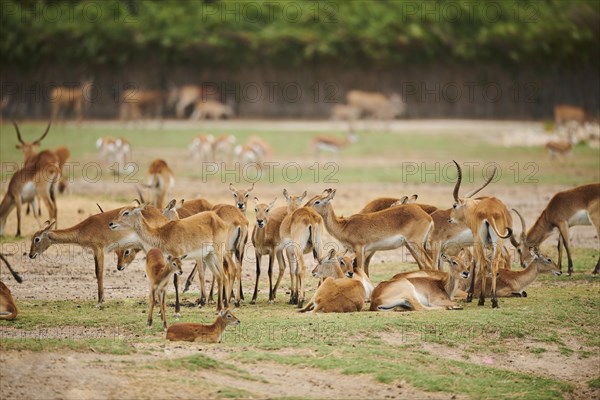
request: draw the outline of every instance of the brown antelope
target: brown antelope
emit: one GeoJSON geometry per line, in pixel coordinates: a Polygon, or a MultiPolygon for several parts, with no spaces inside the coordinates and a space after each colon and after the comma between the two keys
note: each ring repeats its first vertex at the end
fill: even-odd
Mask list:
{"type": "Polygon", "coordinates": [[[557,105],[554,107],[554,111],[555,125],[559,126],[563,125],[571,121],[574,121],[581,125],[585,122],[586,116],[585,110],[583,108],[570,105],[557,105]]]}
{"type": "Polygon", "coordinates": [[[79,122],[83,119],[86,108],[86,103],[93,97],[88,93],[93,84],[93,80],[87,80],[82,82],[81,86],[77,87],[69,87],[59,86],[52,89],[51,94],[52,112],[51,110],[52,120],[57,121],[59,114],[63,114],[64,119],[67,110],[73,110],[76,118],[79,122]]]}
{"type": "Polygon", "coordinates": [[[228,325],[239,325],[240,321],[228,310],[221,310],[213,324],[207,325],[192,323],[177,323],[170,326],[167,330],[166,340],[174,341],[204,342],[209,343],[220,343],[223,333],[228,325]]]}
{"type": "Polygon", "coordinates": [[[375,92],[368,92],[356,90],[352,90],[348,92],[346,97],[348,105],[359,108],[361,117],[373,117],[377,119],[393,119],[402,115],[405,111],[405,105],[401,98],[396,94],[388,97],[381,93],[375,92]]]}
{"type": "Polygon", "coordinates": [[[232,160],[236,138],[232,135],[222,135],[215,138],[212,145],[212,160],[216,162],[228,162],[232,160]]]}
{"type": "Polygon", "coordinates": [[[150,189],[152,192],[152,203],[158,208],[162,208],[166,196],[168,191],[173,188],[175,181],[173,172],[165,161],[161,159],[155,159],[150,165],[148,171],[148,179],[145,187],[150,189]]]}
{"type": "Polygon", "coordinates": [[[253,229],[252,236],[252,243],[255,249],[256,263],[256,274],[254,292],[250,304],[255,304],[258,292],[258,286],[261,270],[261,260],[263,255],[269,255],[268,273],[269,279],[269,303],[273,303],[276,297],[276,293],[284,273],[285,269],[285,263],[283,254],[283,250],[280,245],[280,227],[283,220],[287,214],[287,207],[280,207],[273,209],[276,198],[269,204],[260,203],[255,196],[254,201],[255,207],[256,223],[253,229]],[[279,267],[279,274],[274,287],[272,280],[273,264],[276,257],[279,267]]]}
{"type": "Polygon", "coordinates": [[[212,119],[216,120],[223,119],[228,119],[233,118],[235,114],[232,107],[215,100],[196,100],[194,111],[190,117],[191,120],[208,119],[212,119]]]}
{"type": "Polygon", "coordinates": [[[391,280],[382,282],[375,288],[371,296],[370,311],[389,310],[399,307],[411,309],[417,311],[424,310],[463,309],[452,300],[460,284],[460,280],[468,278],[469,272],[469,266],[461,262],[456,258],[448,258],[450,266],[448,273],[437,271],[420,271],[398,274],[391,280]]]}
{"type": "Polygon", "coordinates": [[[407,247],[421,269],[431,269],[431,261],[425,251],[425,245],[433,228],[433,219],[416,204],[409,204],[393,207],[379,212],[364,214],[356,214],[349,217],[338,217],[333,209],[331,202],[336,193],[336,189],[327,189],[321,196],[317,196],[309,201],[309,206],[315,209],[323,218],[328,232],[346,247],[353,250],[356,255],[357,266],[364,270],[368,276],[368,261],[376,251],[397,249],[403,246],[407,247]]]}
{"type": "MultiPolygon", "coordinates": [[[[0,204],[0,236],[4,235],[4,227],[9,214],[15,207],[17,214],[17,237],[21,236],[21,216],[22,204],[32,204],[37,195],[40,197],[47,207],[50,218],[56,221],[57,215],[57,208],[55,196],[55,191],[56,185],[60,178],[61,174],[58,158],[54,152],[44,150],[28,159],[23,168],[19,170],[12,176],[8,186],[7,192],[0,204]]],[[[38,218],[38,214],[34,208],[33,214],[38,218]]]]}
{"type": "Polygon", "coordinates": [[[318,261],[321,257],[322,245],[321,238],[324,232],[323,219],[316,211],[311,208],[306,206],[300,207],[301,202],[306,196],[306,191],[300,196],[290,196],[285,189],[283,193],[287,201],[288,207],[288,211],[286,216],[283,220],[280,227],[281,248],[285,251],[290,269],[291,291],[290,300],[290,304],[297,304],[301,309],[305,298],[304,285],[305,268],[303,254],[307,253],[312,251],[314,258],[318,261]]]}
{"type": "Polygon", "coordinates": [[[162,120],[163,117],[164,103],[166,99],[166,93],[160,90],[125,89],[121,98],[120,117],[119,115],[121,121],[139,120],[145,115],[151,115],[162,120]]]}
{"type": "Polygon", "coordinates": [[[155,303],[159,303],[160,307],[160,313],[165,331],[167,329],[166,310],[166,288],[170,279],[173,274],[182,275],[182,261],[186,256],[186,254],[174,259],[171,255],[167,255],[166,260],[162,251],[157,248],[153,248],[146,254],[146,273],[149,285],[149,307],[147,321],[147,327],[152,327],[153,311],[155,303]]]}
{"type": "MultiPolygon", "coordinates": [[[[539,247],[543,241],[547,239],[556,228],[559,232],[559,250],[558,265],[562,272],[562,243],[566,250],[568,261],[568,275],[572,274],[573,268],[568,231],[570,226],[587,225],[594,225],[597,234],[600,238],[600,184],[594,184],[584,185],[568,190],[556,193],[530,229],[526,231],[525,222],[521,215],[515,210],[521,221],[522,227],[521,239],[519,243],[515,239],[511,240],[519,253],[522,266],[528,247],[539,247]]],[[[595,276],[600,271],[600,258],[592,272],[595,276]]]]}
{"type": "Polygon", "coordinates": [[[193,162],[194,161],[208,162],[213,161],[212,156],[213,155],[212,151],[214,140],[214,135],[200,135],[193,138],[188,148],[191,154],[193,162]]]}
{"type": "Polygon", "coordinates": [[[350,131],[344,138],[340,138],[332,136],[316,136],[311,139],[311,149],[317,158],[323,150],[329,152],[336,154],[341,150],[348,146],[357,142],[358,141],[358,137],[354,132],[350,131]]]}
{"type": "MultiPolygon", "coordinates": [[[[538,248],[531,248],[529,254],[530,257],[525,259],[525,269],[520,271],[498,270],[496,293],[498,297],[527,297],[525,290],[536,278],[539,273],[549,272],[555,275],[562,275],[559,267],[548,257],[539,253],[538,248]]],[[[491,292],[491,284],[487,283],[485,293],[488,297],[491,292]]],[[[479,295],[481,290],[481,284],[475,286],[475,296],[479,295]]]]}
{"type": "Polygon", "coordinates": [[[238,158],[242,165],[249,163],[256,163],[261,169],[265,161],[271,154],[271,148],[269,144],[258,136],[250,136],[244,145],[239,145],[235,147],[234,152],[238,158]]]}
{"type": "Polygon", "coordinates": [[[145,247],[157,247],[167,254],[187,254],[188,257],[206,265],[217,279],[218,297],[217,309],[221,310],[228,301],[222,297],[225,281],[223,266],[224,248],[227,237],[227,224],[213,212],[205,212],[180,220],[172,221],[157,227],[152,226],[142,214],[143,210],[148,207],[144,206],[135,207],[126,207],[120,211],[117,217],[107,225],[113,230],[127,228],[132,229],[145,247]]]}
{"type": "Polygon", "coordinates": [[[247,208],[247,202],[249,198],[251,192],[254,188],[254,182],[249,189],[245,190],[240,190],[236,189],[232,182],[230,183],[229,188],[232,193],[234,200],[235,206],[243,212],[245,213],[247,208]]]}
{"type": "MultiPolygon", "coordinates": [[[[7,320],[13,320],[17,317],[18,313],[18,309],[10,291],[6,285],[0,280],[0,319],[7,320]]],[[[4,256],[5,255],[0,254],[0,258],[5,264],[14,278],[18,283],[22,283],[22,279],[18,273],[13,270],[8,261],[4,256]]]]}
{"type": "Polygon", "coordinates": [[[175,112],[177,118],[185,118],[186,110],[187,109],[201,99],[202,93],[202,88],[197,85],[184,85],[184,86],[173,88],[169,91],[168,102],[169,106],[174,106],[175,112]]]}
{"type": "Polygon", "coordinates": [[[124,168],[131,158],[131,145],[124,137],[115,138],[107,136],[105,137],[98,138],[96,142],[96,146],[99,151],[99,159],[108,165],[112,165],[116,163],[118,170],[124,168]]]}
{"type": "MultiPolygon", "coordinates": [[[[419,195],[415,194],[409,197],[407,195],[400,198],[391,198],[385,197],[381,198],[377,198],[371,201],[364,206],[359,212],[359,214],[365,214],[384,210],[393,206],[405,204],[414,203],[419,195]]],[[[426,205],[420,205],[427,213],[431,213],[432,211],[437,209],[437,207],[426,205]]]]}
{"type": "MultiPolygon", "coordinates": [[[[510,213],[504,203],[495,197],[483,197],[475,199],[471,197],[486,187],[495,177],[496,167],[491,175],[481,187],[469,193],[463,197],[459,199],[459,191],[462,178],[462,172],[459,164],[454,161],[458,173],[457,182],[453,192],[454,202],[451,220],[465,223],[471,230],[474,240],[476,262],[479,266],[479,273],[482,287],[486,287],[487,275],[486,268],[487,262],[485,252],[486,247],[491,246],[490,267],[492,286],[492,307],[497,309],[498,303],[496,296],[496,278],[502,256],[503,241],[512,236],[512,219],[510,213]]],[[[485,305],[485,296],[482,291],[477,305],[485,305]]],[[[474,286],[472,282],[467,300],[471,302],[474,286]]]]}
{"type": "Polygon", "coordinates": [[[545,145],[545,149],[549,156],[553,158],[557,156],[565,156],[570,155],[573,147],[577,142],[576,136],[570,133],[568,141],[548,141],[545,145]]]}
{"type": "MultiPolygon", "coordinates": [[[[94,257],[95,271],[98,287],[98,307],[102,304],[104,297],[103,283],[104,271],[104,258],[107,253],[118,250],[131,250],[131,245],[141,249],[142,245],[136,234],[129,230],[112,230],[108,228],[109,222],[116,218],[124,208],[120,208],[93,215],[72,227],[59,230],[51,230],[55,222],[48,224],[32,236],[29,258],[34,259],[47,250],[52,244],[76,244],[92,251],[94,257]]],[[[155,224],[167,222],[160,211],[153,207],[147,207],[144,211],[145,216],[155,224]]]]}
{"type": "Polygon", "coordinates": [[[335,249],[331,249],[326,257],[324,257],[312,271],[313,277],[324,280],[306,306],[298,311],[302,312],[311,311],[314,313],[319,312],[358,312],[362,309],[367,298],[367,290],[362,279],[352,271],[344,272],[337,256],[335,249]]]}
{"type": "Polygon", "coordinates": [[[361,109],[357,107],[343,104],[337,104],[332,107],[331,112],[331,119],[335,121],[348,121],[352,122],[360,119],[361,115],[361,109]]]}

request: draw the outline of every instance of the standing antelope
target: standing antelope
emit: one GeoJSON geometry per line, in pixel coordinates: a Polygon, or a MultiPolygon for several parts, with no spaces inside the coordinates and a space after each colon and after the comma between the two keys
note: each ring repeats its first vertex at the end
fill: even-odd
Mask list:
{"type": "Polygon", "coordinates": [[[574,121],[581,125],[585,122],[586,114],[584,109],[580,107],[569,105],[557,105],[554,107],[554,111],[555,125],[560,126],[569,122],[574,121]]]}
{"type": "Polygon", "coordinates": [[[183,255],[177,258],[173,258],[170,254],[166,256],[166,260],[161,250],[157,248],[153,248],[146,254],[146,273],[149,285],[149,307],[147,321],[147,327],[152,327],[153,311],[155,303],[159,303],[160,307],[160,313],[165,331],[167,329],[166,310],[166,287],[170,279],[173,274],[181,275],[182,271],[181,267],[182,261],[187,256],[183,255]]]}
{"type": "Polygon", "coordinates": [[[331,202],[336,193],[336,189],[327,189],[323,195],[315,197],[309,201],[309,206],[313,208],[322,216],[329,233],[339,241],[347,248],[352,249],[356,255],[357,266],[364,270],[368,276],[368,262],[376,251],[397,249],[405,245],[421,269],[431,269],[431,261],[425,251],[425,245],[433,228],[433,219],[416,204],[409,204],[397,206],[378,212],[365,214],[356,214],[349,217],[338,217],[333,209],[331,202]]]}
{"type": "MultiPolygon", "coordinates": [[[[18,314],[18,309],[10,291],[6,285],[0,280],[0,319],[7,320],[12,320],[16,318],[18,314]]],[[[18,283],[22,283],[22,279],[19,274],[14,271],[11,267],[8,261],[1,253],[0,255],[0,259],[5,263],[13,277],[18,283]]]]}
{"type": "Polygon", "coordinates": [[[324,257],[312,271],[313,277],[324,280],[306,306],[299,311],[304,312],[312,310],[313,313],[320,312],[357,312],[363,309],[365,301],[368,297],[368,290],[372,289],[372,285],[368,289],[360,276],[352,271],[344,272],[341,267],[340,261],[336,255],[336,249],[331,249],[326,257],[324,257]]]}
{"type": "Polygon", "coordinates": [[[213,156],[212,149],[214,141],[214,135],[200,135],[195,137],[194,137],[188,147],[192,157],[192,160],[195,161],[207,162],[214,161],[212,157],[213,156]]]}
{"type": "Polygon", "coordinates": [[[224,248],[227,237],[227,224],[213,212],[205,212],[180,220],[172,221],[157,227],[151,225],[141,213],[147,206],[126,207],[120,211],[117,217],[107,225],[113,230],[123,229],[123,227],[132,229],[146,248],[157,247],[167,254],[186,254],[190,258],[203,263],[209,268],[217,280],[218,298],[217,310],[222,310],[228,301],[222,297],[225,280],[223,266],[224,248]]]}
{"type": "Polygon", "coordinates": [[[71,110],[72,109],[78,121],[83,119],[86,108],[86,103],[93,97],[88,93],[93,84],[93,80],[86,80],[78,87],[68,87],[62,86],[54,87],[51,92],[52,114],[52,120],[57,121],[58,117],[61,112],[64,119],[66,111],[71,110]]]}
{"type": "Polygon", "coordinates": [[[562,156],[566,156],[571,154],[572,147],[577,143],[577,139],[574,134],[569,134],[569,141],[548,141],[545,145],[545,149],[549,156],[553,158],[558,155],[562,156]]]}
{"type": "Polygon", "coordinates": [[[177,118],[184,118],[187,109],[202,97],[202,90],[201,86],[195,85],[185,85],[180,87],[172,88],[169,92],[167,103],[175,108],[175,113],[177,118]]]}
{"type": "Polygon", "coordinates": [[[148,171],[148,179],[145,187],[149,188],[153,192],[152,197],[152,202],[158,209],[163,207],[164,200],[167,194],[168,190],[173,188],[175,182],[173,173],[166,162],[161,159],[155,159],[150,165],[148,171]]]}
{"type": "Polygon", "coordinates": [[[420,271],[398,274],[391,280],[382,282],[375,288],[371,296],[370,311],[390,310],[396,307],[408,308],[417,311],[424,310],[463,309],[452,300],[460,284],[460,280],[468,278],[469,272],[469,266],[453,258],[449,260],[450,268],[448,273],[433,271],[420,271]],[[421,275],[426,273],[428,276],[421,275]]]}
{"type": "MultiPolygon", "coordinates": [[[[530,248],[529,257],[524,260],[525,269],[520,271],[500,270],[498,271],[496,292],[498,297],[527,297],[525,290],[536,278],[539,273],[550,272],[557,276],[562,274],[559,268],[548,256],[539,253],[538,248],[530,248]]],[[[479,295],[481,291],[481,284],[475,286],[475,296],[479,295]]],[[[491,292],[491,285],[487,283],[485,294],[489,296],[491,292]]]]}
{"type": "MultiPolygon", "coordinates": [[[[58,230],[50,230],[54,226],[54,221],[35,233],[32,237],[29,258],[34,259],[54,244],[76,244],[92,251],[94,258],[96,276],[98,288],[98,307],[102,304],[104,297],[103,281],[104,273],[104,258],[107,253],[121,249],[125,252],[128,248],[131,254],[130,246],[143,247],[136,235],[132,230],[124,230],[114,231],[108,228],[108,223],[117,217],[123,208],[119,208],[93,215],[70,228],[58,230]]],[[[155,224],[167,222],[160,211],[153,207],[147,207],[144,211],[145,216],[155,224]]]]}
{"type": "MultiPolygon", "coordinates": [[[[17,237],[21,236],[21,214],[22,204],[33,203],[37,195],[43,200],[48,210],[49,217],[55,221],[57,217],[57,208],[55,196],[55,188],[61,174],[58,159],[55,153],[45,150],[29,158],[28,162],[12,176],[8,186],[8,190],[0,204],[0,236],[4,235],[4,227],[9,214],[16,206],[17,218],[17,237]]],[[[37,214],[34,206],[34,214],[37,220],[37,214]]]]}
{"type": "Polygon", "coordinates": [[[358,141],[358,137],[355,132],[350,131],[343,139],[338,137],[330,136],[316,136],[311,139],[311,149],[317,158],[321,152],[326,151],[333,153],[338,154],[340,150],[358,141]]]}
{"type": "Polygon", "coordinates": [[[162,121],[164,108],[164,103],[166,99],[166,93],[160,90],[125,89],[123,93],[121,100],[120,114],[119,117],[121,121],[140,120],[145,114],[154,116],[162,121]]]}
{"type": "Polygon", "coordinates": [[[280,207],[273,209],[276,198],[269,204],[260,203],[255,196],[254,201],[255,207],[256,223],[253,229],[252,236],[252,243],[255,249],[256,263],[256,274],[254,292],[250,304],[255,304],[258,292],[258,286],[261,270],[261,260],[263,255],[269,255],[268,273],[269,279],[269,303],[273,303],[276,297],[276,292],[285,271],[285,263],[283,254],[283,250],[280,245],[280,227],[283,220],[287,214],[287,207],[280,207]],[[279,269],[279,274],[273,288],[272,276],[274,259],[277,258],[279,269]]]}
{"type": "Polygon", "coordinates": [[[243,212],[245,213],[247,206],[247,202],[250,196],[250,192],[254,189],[254,182],[249,189],[245,190],[240,190],[236,189],[232,183],[230,183],[229,188],[232,193],[234,200],[235,206],[243,212]]]}
{"type": "MultiPolygon", "coordinates": [[[[453,161],[457,168],[458,178],[453,192],[454,202],[451,220],[465,223],[471,230],[474,240],[476,262],[479,266],[479,273],[482,287],[486,287],[487,275],[487,260],[484,252],[487,246],[491,246],[490,268],[492,283],[492,307],[497,309],[498,305],[496,293],[496,279],[500,261],[502,256],[503,240],[512,237],[512,219],[510,213],[504,203],[495,197],[485,197],[474,199],[472,197],[487,186],[493,179],[496,172],[496,167],[491,175],[481,187],[467,194],[463,198],[459,198],[459,191],[462,178],[462,172],[458,163],[453,161]]],[[[485,305],[485,295],[482,290],[480,294],[478,305],[485,305]]],[[[474,285],[472,282],[467,301],[471,301],[473,295],[474,285]]]]}
{"type": "Polygon", "coordinates": [[[230,310],[221,310],[218,315],[214,323],[210,325],[206,325],[193,323],[177,323],[170,326],[167,330],[166,340],[174,341],[206,342],[209,343],[220,343],[222,335],[228,325],[239,325],[240,321],[232,314],[230,310]]]}
{"type": "MultiPolygon", "coordinates": [[[[568,261],[568,274],[571,275],[573,271],[570,242],[568,231],[570,226],[585,225],[594,225],[597,234],[600,238],[600,184],[596,183],[581,186],[557,193],[553,196],[532,227],[526,232],[525,222],[521,215],[515,210],[521,221],[522,226],[521,241],[511,240],[513,244],[517,249],[522,263],[529,247],[539,247],[544,240],[557,228],[559,232],[559,238],[558,247],[559,251],[558,264],[562,272],[562,242],[566,250],[568,261]]],[[[595,276],[600,270],[600,258],[592,272],[595,276]]]]}
{"type": "Polygon", "coordinates": [[[280,227],[281,248],[285,251],[290,269],[291,291],[290,300],[290,304],[297,304],[298,308],[302,308],[305,297],[304,286],[305,268],[303,254],[312,251],[314,258],[318,261],[321,257],[322,245],[321,238],[324,232],[323,219],[316,211],[306,206],[298,208],[307,194],[306,190],[301,196],[290,196],[285,189],[283,193],[287,201],[288,205],[288,212],[286,216],[283,220],[280,227]]]}
{"type": "Polygon", "coordinates": [[[124,137],[115,138],[107,136],[96,139],[96,146],[99,151],[99,159],[108,165],[117,164],[117,170],[125,169],[124,168],[131,158],[131,144],[124,137]]]}

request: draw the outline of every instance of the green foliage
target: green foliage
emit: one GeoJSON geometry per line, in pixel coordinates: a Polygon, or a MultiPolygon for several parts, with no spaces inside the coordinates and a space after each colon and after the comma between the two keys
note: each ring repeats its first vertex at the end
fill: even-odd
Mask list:
{"type": "Polygon", "coordinates": [[[597,65],[600,52],[598,28],[600,21],[599,3],[595,1],[483,1],[479,2],[349,1],[338,0],[325,2],[290,0],[249,2],[239,1],[197,1],[157,2],[136,0],[122,1],[24,1],[2,0],[0,56],[4,63],[34,69],[44,62],[76,62],[89,65],[121,65],[134,60],[150,58],[158,62],[197,62],[203,64],[238,66],[248,63],[270,63],[289,67],[306,62],[334,61],[354,65],[393,65],[439,61],[463,63],[472,61],[513,65],[524,63],[545,65],[549,62],[574,66],[597,65]]]}

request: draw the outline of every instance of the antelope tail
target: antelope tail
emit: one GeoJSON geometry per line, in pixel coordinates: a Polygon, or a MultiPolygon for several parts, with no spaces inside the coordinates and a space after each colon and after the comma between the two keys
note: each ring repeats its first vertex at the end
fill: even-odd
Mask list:
{"type": "Polygon", "coordinates": [[[508,233],[505,235],[500,234],[498,230],[494,219],[492,219],[488,221],[488,222],[494,231],[500,238],[505,239],[506,239],[512,236],[512,229],[509,227],[506,228],[506,229],[508,233]]]}

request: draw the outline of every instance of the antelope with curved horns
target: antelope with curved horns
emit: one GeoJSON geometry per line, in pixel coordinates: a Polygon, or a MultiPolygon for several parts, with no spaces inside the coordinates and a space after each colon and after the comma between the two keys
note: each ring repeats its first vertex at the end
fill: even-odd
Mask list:
{"type": "Polygon", "coordinates": [[[225,245],[227,238],[227,225],[217,214],[211,211],[202,213],[180,220],[171,221],[163,225],[156,227],[152,226],[141,213],[148,206],[144,205],[136,207],[126,207],[120,211],[117,217],[108,223],[109,228],[115,231],[124,227],[132,229],[146,248],[157,247],[166,254],[187,254],[190,259],[203,262],[211,271],[217,280],[218,298],[217,310],[222,310],[227,303],[227,298],[223,299],[223,293],[225,281],[225,275],[223,269],[223,261],[225,245]]]}
{"type": "Polygon", "coordinates": [[[148,181],[144,186],[152,191],[152,204],[156,207],[160,209],[163,207],[164,200],[169,189],[172,189],[175,183],[173,172],[165,161],[161,159],[155,159],[150,165],[148,171],[148,181]]]}
{"type": "MultiPolygon", "coordinates": [[[[18,309],[10,291],[8,287],[0,280],[0,319],[7,320],[13,320],[17,317],[18,313],[18,309]]],[[[10,265],[7,259],[0,253],[0,258],[5,264],[8,268],[14,278],[18,283],[22,283],[22,279],[19,274],[14,271],[10,265]]]]}
{"type": "Polygon", "coordinates": [[[290,304],[297,304],[298,308],[302,308],[305,297],[304,284],[305,268],[303,254],[307,253],[312,251],[314,258],[318,260],[321,258],[322,245],[321,238],[324,232],[323,219],[316,211],[306,205],[303,208],[299,206],[308,193],[305,190],[301,196],[290,196],[285,188],[283,192],[288,204],[288,213],[280,225],[281,248],[285,251],[290,269],[291,292],[290,299],[290,304]]]}
{"type": "Polygon", "coordinates": [[[422,208],[415,204],[407,204],[389,208],[378,212],[365,214],[356,214],[349,217],[338,217],[333,209],[331,202],[336,193],[336,189],[326,189],[321,196],[317,196],[309,201],[308,205],[316,210],[323,218],[328,232],[346,247],[352,249],[356,255],[357,266],[364,270],[367,275],[369,275],[367,262],[375,251],[391,250],[406,246],[409,251],[421,269],[431,269],[431,262],[425,248],[429,235],[433,228],[433,219],[422,208]]]}
{"type": "MultiPolygon", "coordinates": [[[[142,244],[135,233],[130,230],[111,230],[108,226],[109,222],[116,218],[124,208],[119,208],[114,210],[106,211],[89,217],[70,228],[51,230],[55,222],[49,223],[42,229],[32,235],[29,257],[33,259],[40,255],[53,244],[76,244],[92,251],[94,257],[95,271],[98,288],[98,307],[102,304],[104,297],[103,281],[104,275],[104,259],[106,254],[112,251],[124,251],[132,247],[141,248],[142,244]]],[[[147,207],[144,211],[145,217],[155,225],[168,222],[159,210],[153,207],[147,207]]]]}
{"type": "Polygon", "coordinates": [[[253,182],[252,185],[249,189],[245,190],[240,190],[236,189],[232,182],[230,183],[229,188],[232,193],[234,200],[235,206],[243,212],[245,213],[247,206],[247,202],[250,196],[250,192],[254,189],[255,185],[253,182]]]}
{"type": "MultiPolygon", "coordinates": [[[[600,238],[600,184],[594,184],[584,185],[568,190],[556,193],[542,212],[532,227],[527,231],[523,217],[515,210],[521,221],[522,229],[520,243],[511,238],[512,243],[517,248],[522,264],[528,247],[538,247],[556,228],[559,232],[558,248],[559,252],[558,265],[562,272],[562,243],[566,250],[568,261],[568,274],[571,275],[573,268],[568,231],[570,226],[585,225],[594,225],[597,234],[600,238]]],[[[591,274],[596,275],[600,270],[600,258],[591,274]]]]}
{"type": "MultiPolygon", "coordinates": [[[[487,275],[486,268],[487,262],[485,252],[486,246],[491,245],[490,268],[492,283],[492,307],[497,309],[498,305],[496,293],[496,279],[500,261],[504,239],[510,238],[512,234],[512,218],[505,204],[495,197],[484,197],[473,199],[474,195],[486,187],[493,179],[496,173],[496,168],[483,185],[479,188],[470,192],[462,198],[459,198],[459,191],[462,178],[462,171],[459,164],[453,160],[457,168],[457,181],[453,191],[454,203],[450,220],[463,222],[470,228],[474,239],[475,257],[479,267],[479,274],[482,287],[486,287],[487,275]]],[[[485,305],[485,294],[482,290],[480,294],[478,305],[485,305]]],[[[467,302],[472,300],[474,284],[472,283],[468,293],[467,302]]]]}

